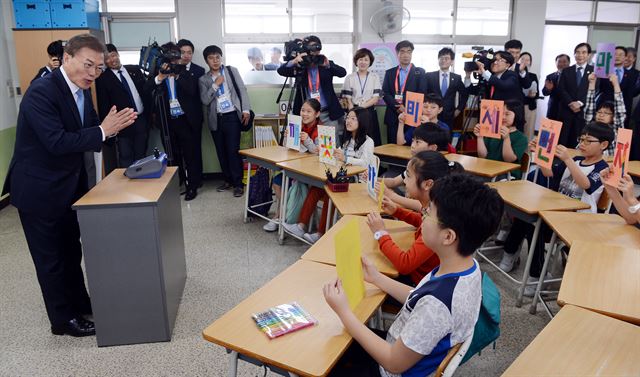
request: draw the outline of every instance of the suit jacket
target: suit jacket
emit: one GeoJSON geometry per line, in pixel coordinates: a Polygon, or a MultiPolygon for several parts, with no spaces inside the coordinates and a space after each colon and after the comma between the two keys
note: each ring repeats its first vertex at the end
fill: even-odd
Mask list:
{"type": "Polygon", "coordinates": [[[522,101],[523,95],[520,82],[520,78],[518,74],[510,70],[505,70],[499,78],[493,73],[488,81],[489,89],[487,96],[489,99],[500,100],[504,100],[517,99],[522,101]]]}
{"type": "MultiPolygon", "coordinates": [[[[224,66],[224,82],[225,90],[229,90],[231,100],[237,112],[239,119],[242,120],[242,111],[250,111],[250,102],[245,85],[237,69],[231,66],[224,66]],[[229,74],[229,70],[233,71],[233,76],[240,91],[238,94],[235,89],[229,74]]],[[[201,101],[205,106],[206,110],[208,125],[212,131],[216,131],[218,121],[217,104],[218,90],[214,90],[213,86],[214,82],[213,77],[209,74],[205,74],[199,78],[199,89],[201,101]]]]}
{"type": "Polygon", "coordinates": [[[14,151],[3,193],[11,192],[10,202],[21,211],[49,218],[56,218],[68,210],[72,204],[87,191],[87,175],[84,164],[84,151],[100,151],[102,143],[102,132],[98,126],[98,118],[92,104],[90,90],[84,90],[84,123],[83,125],[72,93],[65,81],[61,71],[57,69],[50,74],[34,82],[28,89],[21,103],[18,116],[14,151]]]}
{"type": "Polygon", "coordinates": [[[581,101],[582,103],[586,103],[586,97],[588,89],[588,75],[594,71],[594,69],[592,65],[587,64],[579,85],[576,82],[576,65],[573,65],[563,70],[558,82],[558,89],[560,102],[559,105],[559,115],[562,119],[570,117],[579,116],[583,117],[583,112],[575,113],[568,107],[568,104],[575,101],[581,101]]]}
{"type": "MultiPolygon", "coordinates": [[[[396,95],[395,86],[396,74],[398,70],[398,66],[386,70],[382,85],[383,99],[387,106],[384,119],[385,124],[390,125],[398,125],[398,114],[395,107],[396,103],[394,96],[396,95]]],[[[403,97],[407,91],[426,94],[427,90],[426,78],[426,74],[423,68],[417,67],[412,65],[412,67],[406,79],[405,89],[402,93],[403,97]]],[[[401,83],[398,83],[399,91],[401,88],[401,83]]]]}
{"type": "MultiPolygon", "coordinates": [[[[199,90],[194,94],[187,94],[189,103],[185,106],[189,108],[185,112],[189,118],[189,122],[193,130],[200,133],[201,131],[203,120],[203,108],[200,97],[199,90]]],[[[205,69],[202,67],[192,62],[188,71],[189,74],[196,88],[198,88],[198,81],[205,73],[205,69]]]]}
{"type": "MultiPolygon", "coordinates": [[[[198,81],[194,79],[192,75],[187,72],[182,72],[175,81],[176,85],[177,98],[184,113],[181,117],[185,118],[188,124],[191,129],[196,129],[202,125],[202,106],[199,95],[198,86],[198,81]],[[198,98],[198,102],[197,107],[193,102],[194,95],[198,98]]],[[[149,77],[146,81],[143,88],[144,96],[153,99],[159,89],[164,95],[165,106],[167,119],[171,118],[167,85],[163,80],[158,86],[155,82],[155,77],[149,77]]],[[[154,103],[154,112],[158,110],[154,103]]]]}
{"type": "Polygon", "coordinates": [[[558,84],[560,73],[556,71],[546,76],[545,82],[548,81],[552,82],[554,84],[553,89],[549,90],[542,84],[542,94],[545,96],[549,96],[547,107],[547,118],[554,120],[559,120],[558,114],[559,98],[559,93],[558,84]]]}
{"type": "MultiPolygon", "coordinates": [[[[112,106],[116,106],[118,111],[128,107],[135,108],[135,104],[132,99],[124,88],[120,79],[111,69],[107,69],[104,73],[100,75],[96,81],[96,89],[99,119],[102,120],[107,116],[112,106]]],[[[137,90],[138,94],[141,98],[145,111],[151,108],[151,101],[148,100],[148,96],[144,96],[144,88],[145,78],[138,66],[134,65],[123,66],[129,74],[134,84],[135,88],[130,88],[132,91],[137,90]]],[[[119,132],[119,135],[128,136],[142,131],[147,126],[142,122],[136,121],[134,124],[119,132]]]]}
{"type": "Polygon", "coordinates": [[[37,79],[45,76],[49,74],[50,72],[46,66],[42,66],[37,73],[31,81],[32,84],[36,79],[37,79]]]}
{"type": "MultiPolygon", "coordinates": [[[[627,115],[631,114],[631,109],[634,97],[640,94],[640,89],[637,84],[639,76],[639,71],[632,67],[631,69],[623,71],[623,78],[620,84],[621,91],[623,95],[627,115]]],[[[599,104],[605,101],[614,101],[614,93],[612,85],[608,79],[598,79],[599,83],[599,91],[596,96],[596,103],[599,104]]]]}
{"type": "MultiPolygon", "coordinates": [[[[341,106],[333,86],[333,77],[345,77],[347,73],[344,68],[329,60],[329,67],[318,66],[318,71],[320,78],[320,86],[328,109],[330,120],[336,120],[344,116],[344,111],[341,106]]],[[[299,68],[295,66],[288,67],[286,63],[280,66],[277,71],[281,76],[290,77],[295,77],[297,72],[302,72],[302,88],[297,90],[292,111],[295,115],[299,115],[303,100],[303,93],[306,98],[306,89],[308,88],[307,77],[308,72],[306,68],[299,68]]]]}
{"type": "Polygon", "coordinates": [[[439,117],[445,123],[453,128],[452,122],[453,124],[455,110],[463,111],[467,102],[468,94],[463,82],[461,76],[452,72],[449,72],[449,76],[448,85],[446,93],[441,93],[440,70],[426,73],[426,94],[432,93],[441,96],[443,99],[443,110],[439,117]],[[456,107],[456,96],[458,96],[458,104],[456,107]]]}
{"type": "MultiPolygon", "coordinates": [[[[534,110],[537,109],[537,101],[540,95],[540,87],[537,75],[536,74],[531,72],[527,72],[527,76],[531,83],[535,82],[537,87],[536,92],[536,96],[532,98],[532,97],[525,96],[523,91],[521,90],[523,94],[523,102],[530,110],[534,110]]],[[[529,87],[531,86],[530,84],[529,87]]]]}

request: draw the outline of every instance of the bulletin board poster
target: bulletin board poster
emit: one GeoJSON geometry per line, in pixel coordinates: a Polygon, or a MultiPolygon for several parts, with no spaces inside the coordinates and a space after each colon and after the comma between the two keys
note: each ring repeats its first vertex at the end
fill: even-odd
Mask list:
{"type": "MultiPolygon", "coordinates": [[[[358,48],[366,48],[372,51],[374,58],[374,62],[368,71],[377,75],[381,84],[383,83],[386,70],[394,67],[399,64],[395,50],[396,43],[361,43],[358,48]]],[[[383,104],[382,97],[378,103],[379,105],[383,104]]]]}
{"type": "Polygon", "coordinates": [[[594,68],[594,72],[597,78],[608,78],[610,74],[614,72],[615,66],[614,55],[615,57],[615,44],[611,43],[598,43],[595,57],[594,68]]]}
{"type": "Polygon", "coordinates": [[[536,164],[547,169],[551,169],[560,133],[562,126],[562,122],[552,120],[545,118],[541,120],[536,149],[535,158],[536,164]]]}
{"type": "Polygon", "coordinates": [[[632,130],[620,128],[618,132],[616,140],[615,150],[613,162],[609,166],[610,173],[608,178],[604,183],[610,186],[617,187],[622,177],[627,171],[629,159],[630,146],[632,137],[632,130]]]}
{"type": "Polygon", "coordinates": [[[502,123],[502,119],[504,112],[504,101],[494,100],[482,100],[480,106],[480,136],[498,139],[500,139],[500,127],[502,123]]]}

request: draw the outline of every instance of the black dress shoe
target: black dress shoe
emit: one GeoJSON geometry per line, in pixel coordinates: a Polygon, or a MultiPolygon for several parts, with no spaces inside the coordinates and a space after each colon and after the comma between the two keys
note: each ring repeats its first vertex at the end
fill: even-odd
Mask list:
{"type": "Polygon", "coordinates": [[[242,197],[244,193],[244,191],[243,187],[235,187],[233,191],[234,198],[235,197],[242,197]]]}
{"type": "Polygon", "coordinates": [[[197,196],[197,189],[191,189],[187,191],[185,195],[185,201],[190,201],[196,198],[197,196]]]}
{"type": "Polygon", "coordinates": [[[215,189],[219,192],[223,192],[228,190],[232,188],[233,186],[227,182],[226,182],[215,189]]]}
{"type": "Polygon", "coordinates": [[[55,335],[63,335],[67,334],[75,337],[79,337],[90,336],[95,335],[95,327],[94,323],[83,318],[79,317],[72,319],[66,323],[61,325],[52,325],[51,332],[55,335]]]}

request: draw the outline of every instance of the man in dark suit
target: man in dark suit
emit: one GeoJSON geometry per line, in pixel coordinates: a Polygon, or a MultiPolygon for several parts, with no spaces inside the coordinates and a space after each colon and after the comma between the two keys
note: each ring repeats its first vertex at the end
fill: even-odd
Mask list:
{"type": "Polygon", "coordinates": [[[570,57],[565,54],[561,54],[556,56],[555,60],[557,71],[546,76],[544,87],[542,89],[542,94],[549,97],[547,105],[547,113],[546,118],[554,120],[559,120],[558,112],[559,100],[559,95],[557,86],[560,75],[563,69],[564,69],[570,65],[570,57]]]}
{"type": "MultiPolygon", "coordinates": [[[[495,57],[489,71],[485,68],[483,63],[476,61],[478,68],[478,73],[483,77],[487,84],[488,92],[485,94],[487,99],[501,100],[516,99],[521,101],[522,97],[522,92],[519,80],[519,76],[508,68],[514,63],[513,56],[507,52],[503,51],[499,51],[495,53],[495,57]]],[[[470,82],[470,72],[466,72],[465,85],[470,82]]]]}
{"type": "Polygon", "coordinates": [[[140,68],[136,65],[123,66],[120,61],[119,54],[116,47],[112,44],[106,44],[108,53],[105,61],[107,68],[102,75],[96,79],[96,89],[99,119],[103,120],[109,113],[112,106],[116,106],[118,110],[129,108],[135,109],[138,115],[135,123],[117,135],[114,139],[114,143],[117,147],[116,165],[105,156],[105,166],[107,175],[114,167],[126,168],[135,161],[144,157],[146,153],[148,132],[145,108],[149,108],[149,101],[142,97],[145,78],[140,68]]]}
{"type": "Polygon", "coordinates": [[[398,58],[399,66],[388,69],[385,73],[382,86],[383,95],[383,99],[386,104],[386,109],[384,119],[387,129],[387,142],[394,145],[396,141],[399,114],[404,112],[405,95],[407,91],[426,94],[427,90],[426,78],[426,74],[423,68],[415,67],[411,62],[414,45],[409,40],[404,40],[397,43],[395,48],[398,58]]]}
{"type": "Polygon", "coordinates": [[[591,46],[587,43],[579,43],[574,50],[574,56],[576,64],[569,67],[563,70],[558,83],[558,89],[560,102],[558,109],[559,118],[564,123],[560,134],[559,143],[567,147],[575,147],[577,143],[577,139],[581,133],[585,123],[584,116],[584,108],[588,87],[588,75],[593,72],[593,66],[588,64],[589,57],[592,51],[591,46]]]}
{"type": "Polygon", "coordinates": [[[461,76],[450,71],[450,67],[454,63],[455,55],[452,49],[445,47],[440,50],[438,54],[438,61],[440,70],[432,72],[426,73],[426,88],[427,94],[435,94],[443,98],[443,110],[438,117],[442,121],[448,125],[453,129],[454,127],[455,118],[464,110],[468,96],[468,94],[462,80],[461,76]]]}
{"type": "Polygon", "coordinates": [[[205,69],[192,61],[193,54],[195,50],[194,46],[190,40],[184,39],[180,39],[176,45],[180,48],[181,56],[180,64],[186,65],[186,71],[196,89],[196,93],[185,93],[185,103],[183,108],[187,116],[189,126],[192,132],[192,136],[194,149],[194,161],[195,165],[192,174],[198,175],[198,187],[202,186],[203,165],[202,156],[202,129],[204,116],[202,104],[200,100],[199,87],[198,82],[199,78],[205,74],[205,69]]]}
{"type": "MultiPolygon", "coordinates": [[[[508,69],[518,74],[518,79],[521,89],[529,89],[532,84],[532,77],[528,73],[528,66],[520,64],[520,57],[522,52],[523,46],[522,42],[516,39],[508,40],[504,45],[504,50],[512,55],[514,62],[508,69]]],[[[524,103],[525,96],[523,91],[522,94],[522,100],[524,103]]]]}
{"type": "MultiPolygon", "coordinates": [[[[634,100],[640,93],[640,71],[635,68],[637,50],[633,47],[626,47],[626,54],[623,65],[624,69],[623,79],[623,83],[621,83],[621,88],[623,95],[627,117],[625,119],[625,128],[631,128],[631,120],[634,116],[633,111],[633,106],[634,100]]],[[[636,119],[640,118],[640,113],[636,115],[636,119]]],[[[640,110],[636,108],[636,112],[640,112],[640,110]]]]}
{"type": "MultiPolygon", "coordinates": [[[[613,73],[617,75],[624,101],[627,115],[625,122],[626,128],[629,124],[628,120],[631,113],[631,109],[634,97],[638,95],[638,89],[636,84],[638,79],[638,71],[634,68],[627,69],[625,65],[627,61],[626,56],[628,53],[627,49],[623,46],[616,46],[614,60],[614,69],[613,73]]],[[[614,92],[613,87],[608,79],[599,79],[599,92],[596,99],[597,104],[607,101],[614,102],[614,92]]]]}
{"type": "Polygon", "coordinates": [[[301,82],[296,94],[292,111],[294,115],[299,115],[304,100],[310,98],[316,98],[321,104],[320,121],[327,126],[332,126],[336,128],[336,136],[340,140],[343,133],[344,122],[343,124],[344,111],[341,106],[333,86],[333,77],[346,77],[346,70],[321,54],[322,45],[320,40],[317,36],[309,35],[302,42],[311,49],[310,53],[300,53],[295,58],[280,66],[276,71],[283,77],[301,77],[301,82]]]}
{"type": "MultiPolygon", "coordinates": [[[[197,167],[196,145],[193,134],[194,122],[202,122],[202,106],[199,101],[197,107],[191,99],[199,93],[197,80],[195,81],[185,65],[179,64],[181,59],[177,58],[168,63],[164,63],[156,73],[152,74],[146,82],[144,88],[144,95],[154,99],[161,92],[164,97],[164,106],[171,149],[172,165],[178,166],[179,170],[180,181],[185,183],[185,202],[196,198],[198,189],[201,183],[202,175],[198,174],[197,167]]],[[[164,50],[179,54],[180,50],[175,43],[170,42],[160,46],[164,50]]],[[[158,105],[154,103],[154,112],[160,116],[158,105]]]]}
{"type": "Polygon", "coordinates": [[[36,271],[53,334],[60,335],[85,336],[95,334],[94,323],[82,317],[92,313],[90,301],[85,287],[81,261],[82,255],[78,221],[71,205],[87,191],[87,183],[83,155],[84,151],[99,151],[105,138],[114,135],[135,121],[136,115],[133,109],[127,108],[117,112],[114,106],[100,125],[92,103],[89,88],[102,71],[105,47],[96,37],[86,34],[71,37],[65,48],[62,67],[32,83],[21,102],[17,126],[15,147],[3,193],[11,191],[10,202],[17,208],[36,271]]]}
{"type": "Polygon", "coordinates": [[[55,69],[59,68],[61,62],[61,58],[63,54],[63,46],[61,40],[57,40],[50,43],[47,48],[47,52],[49,59],[46,65],[40,69],[32,80],[31,83],[37,79],[45,76],[50,73],[55,69]]]}

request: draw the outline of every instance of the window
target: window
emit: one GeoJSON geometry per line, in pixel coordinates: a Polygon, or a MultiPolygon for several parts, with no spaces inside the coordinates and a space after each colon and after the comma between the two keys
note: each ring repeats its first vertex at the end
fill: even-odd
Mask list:
{"type": "Polygon", "coordinates": [[[640,4],[636,3],[610,2],[598,2],[596,20],[596,22],[632,23],[636,23],[640,22],[640,4]]]}
{"type": "Polygon", "coordinates": [[[591,21],[591,16],[593,3],[589,1],[569,0],[548,0],[546,10],[546,20],[561,21],[591,21]]]}
{"type": "Polygon", "coordinates": [[[175,12],[175,4],[174,0],[155,0],[151,1],[147,0],[102,0],[101,5],[101,11],[105,11],[103,7],[106,3],[106,11],[111,12],[142,12],[165,13],[171,13],[175,12]]]}
{"type": "MultiPolygon", "coordinates": [[[[412,57],[412,61],[414,65],[424,68],[426,72],[434,71],[439,69],[438,60],[438,51],[445,46],[441,45],[415,44],[415,48],[412,57]]],[[[453,48],[450,44],[448,47],[453,48]]]]}
{"type": "Polygon", "coordinates": [[[320,1],[314,0],[292,0],[292,21],[294,33],[345,32],[353,32],[353,5],[352,1],[336,0],[324,0],[320,1]]]}
{"type": "Polygon", "coordinates": [[[453,14],[454,4],[453,0],[405,0],[402,5],[409,10],[411,15],[411,19],[406,27],[401,31],[405,34],[430,35],[438,34],[441,35],[449,35],[453,34],[453,14]]]}
{"type": "Polygon", "coordinates": [[[168,19],[162,20],[148,20],[117,19],[109,22],[109,27],[110,43],[112,43],[120,49],[140,49],[141,46],[146,45],[150,42],[156,41],[160,44],[173,40],[171,27],[172,22],[168,19]]]}
{"type": "Polygon", "coordinates": [[[255,33],[259,34],[282,33],[289,33],[289,24],[287,11],[288,1],[284,0],[263,1],[259,0],[224,0],[224,12],[225,16],[224,20],[225,32],[229,34],[240,33],[255,33]]]}
{"type": "Polygon", "coordinates": [[[506,36],[509,32],[509,22],[510,0],[493,0],[489,1],[481,0],[459,0],[455,34],[460,35],[506,36]]]}

